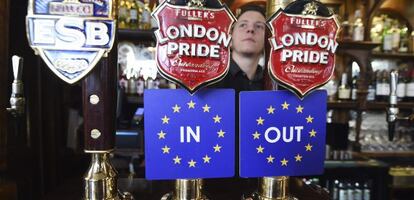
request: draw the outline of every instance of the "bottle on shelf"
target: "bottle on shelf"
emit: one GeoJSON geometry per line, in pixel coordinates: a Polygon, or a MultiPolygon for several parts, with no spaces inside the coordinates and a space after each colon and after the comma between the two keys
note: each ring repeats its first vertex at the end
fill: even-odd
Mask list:
{"type": "Polygon", "coordinates": [[[393,35],[391,27],[391,20],[390,18],[386,18],[384,22],[384,26],[382,34],[382,50],[385,52],[391,52],[393,47],[393,35]]]}
{"type": "Polygon", "coordinates": [[[364,41],[364,25],[362,20],[362,16],[361,9],[360,11],[359,9],[355,11],[355,16],[354,14],[355,20],[352,27],[352,39],[355,41],[364,41]]]}
{"type": "Polygon", "coordinates": [[[354,187],[353,198],[354,196],[353,200],[363,200],[363,193],[361,185],[360,186],[359,182],[355,182],[354,187]]]}
{"type": "Polygon", "coordinates": [[[400,29],[400,43],[398,51],[399,52],[405,53],[409,51],[409,40],[408,27],[405,26],[400,29]]]}
{"type": "Polygon", "coordinates": [[[367,180],[367,182],[364,182],[363,189],[363,199],[366,200],[371,200],[371,189],[370,184],[367,180]]]}
{"type": "Polygon", "coordinates": [[[144,4],[142,12],[141,23],[141,29],[146,30],[147,30],[151,29],[152,25],[151,24],[151,18],[152,20],[151,14],[151,10],[149,5],[149,0],[144,0],[144,4]]]}
{"type": "Polygon", "coordinates": [[[136,92],[139,96],[143,95],[145,87],[145,82],[142,76],[138,79],[136,89],[137,92],[136,92]]]}
{"type": "Polygon", "coordinates": [[[414,69],[411,69],[409,75],[410,73],[410,80],[407,82],[406,87],[406,101],[408,101],[413,102],[414,100],[414,69]]]}
{"type": "Polygon", "coordinates": [[[128,10],[127,0],[120,0],[118,10],[118,26],[120,29],[124,29],[128,28],[128,24],[127,20],[129,15],[128,10]]]}
{"type": "Polygon", "coordinates": [[[333,186],[332,189],[331,196],[332,200],[339,200],[339,180],[334,180],[333,186]]]}
{"type": "Polygon", "coordinates": [[[348,200],[348,195],[347,186],[345,182],[341,181],[339,183],[339,200],[348,200]]]}
{"type": "Polygon", "coordinates": [[[130,94],[136,94],[137,92],[137,86],[136,79],[133,77],[131,77],[128,81],[128,88],[127,93],[130,94]]]}
{"type": "Polygon", "coordinates": [[[383,82],[383,101],[388,101],[390,93],[390,72],[386,70],[383,70],[383,76],[382,74],[383,82]]]}
{"type": "Polygon", "coordinates": [[[392,35],[392,50],[393,52],[397,52],[399,50],[400,40],[400,33],[401,31],[399,27],[399,23],[398,20],[392,20],[391,23],[391,29],[390,31],[392,35]]]}
{"type": "Polygon", "coordinates": [[[386,71],[384,70],[382,71],[376,71],[376,98],[375,96],[376,101],[386,101],[386,93],[387,87],[389,91],[389,85],[387,85],[387,83],[386,79],[387,79],[386,75],[386,71]]]}
{"type": "Polygon", "coordinates": [[[146,81],[146,89],[155,89],[154,80],[152,78],[148,78],[146,81]]]}
{"type": "Polygon", "coordinates": [[[376,91],[376,73],[374,73],[371,80],[370,81],[368,85],[368,88],[367,101],[375,101],[376,91]]]}
{"type": "Polygon", "coordinates": [[[371,200],[371,186],[372,180],[368,179],[362,180],[356,180],[350,179],[352,180],[340,179],[329,179],[326,181],[326,185],[329,191],[330,195],[330,199],[335,200],[371,200]]]}
{"type": "MultiPolygon", "coordinates": [[[[382,41],[382,35],[383,27],[384,23],[385,15],[380,15],[382,16],[374,16],[372,20],[372,26],[370,30],[370,35],[372,42],[379,43],[383,42],[382,41]]],[[[373,49],[375,51],[381,51],[382,47],[383,46],[379,46],[373,49]]]]}
{"type": "Polygon", "coordinates": [[[338,99],[341,100],[349,100],[351,97],[351,90],[348,84],[347,79],[347,75],[346,73],[342,73],[341,79],[341,83],[338,88],[338,99]]]}
{"type": "Polygon", "coordinates": [[[406,95],[407,77],[407,68],[400,68],[402,69],[398,70],[398,82],[396,90],[398,100],[401,101],[405,99],[406,95]]]}
{"type": "Polygon", "coordinates": [[[347,196],[347,200],[354,200],[354,189],[353,184],[349,181],[346,182],[347,188],[347,194],[348,192],[347,196]]]}
{"type": "Polygon", "coordinates": [[[352,79],[351,95],[351,99],[353,100],[357,100],[357,95],[358,87],[357,83],[358,77],[357,75],[354,75],[352,79]]]}
{"type": "Polygon", "coordinates": [[[412,31],[409,37],[408,46],[408,51],[410,52],[414,52],[414,31],[412,31]]]}
{"type": "Polygon", "coordinates": [[[138,6],[135,0],[130,0],[129,3],[130,7],[129,5],[129,27],[127,28],[133,29],[137,29],[138,27],[139,19],[138,6]]]}
{"type": "Polygon", "coordinates": [[[127,92],[128,88],[128,81],[125,76],[121,76],[123,77],[120,77],[119,82],[119,86],[122,91],[127,92]]]}
{"type": "Polygon", "coordinates": [[[154,81],[154,89],[159,89],[160,83],[160,79],[157,77],[154,81]]]}
{"type": "Polygon", "coordinates": [[[327,90],[328,98],[329,101],[334,101],[336,98],[338,86],[337,83],[335,76],[334,74],[329,81],[328,81],[324,87],[327,90]]]}

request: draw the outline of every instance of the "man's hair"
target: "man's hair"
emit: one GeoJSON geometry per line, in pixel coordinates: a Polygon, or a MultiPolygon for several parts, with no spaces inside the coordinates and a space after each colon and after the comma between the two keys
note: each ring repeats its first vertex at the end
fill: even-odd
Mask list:
{"type": "Polygon", "coordinates": [[[265,19],[266,17],[265,12],[265,8],[262,6],[254,4],[249,4],[245,5],[241,7],[236,10],[236,18],[238,18],[244,13],[248,11],[255,11],[261,14],[265,19]]]}

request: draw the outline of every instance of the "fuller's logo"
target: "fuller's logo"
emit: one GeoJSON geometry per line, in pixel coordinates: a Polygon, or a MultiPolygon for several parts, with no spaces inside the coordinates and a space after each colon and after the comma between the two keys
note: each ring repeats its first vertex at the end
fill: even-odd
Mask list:
{"type": "Polygon", "coordinates": [[[114,40],[116,23],[114,20],[114,13],[112,0],[30,0],[28,8],[28,14],[26,18],[27,34],[30,46],[34,49],[35,53],[41,56],[50,69],[59,77],[63,80],[69,83],[73,83],[81,79],[92,70],[99,60],[109,52],[113,45],[114,40]]]}
{"type": "Polygon", "coordinates": [[[184,87],[192,93],[204,86],[212,83],[224,77],[228,71],[229,67],[230,55],[229,47],[231,39],[229,34],[231,26],[235,20],[235,18],[224,4],[221,8],[211,8],[180,6],[172,5],[165,1],[153,14],[159,24],[159,28],[155,33],[157,40],[157,66],[160,73],[168,79],[184,87]]]}
{"type": "Polygon", "coordinates": [[[273,34],[269,40],[271,45],[271,50],[269,62],[269,69],[271,76],[295,92],[298,96],[303,97],[314,89],[323,85],[328,81],[334,72],[335,60],[335,52],[338,46],[336,39],[339,26],[334,16],[328,17],[323,17],[312,15],[297,15],[287,14],[280,10],[271,17],[268,22],[273,34]]]}

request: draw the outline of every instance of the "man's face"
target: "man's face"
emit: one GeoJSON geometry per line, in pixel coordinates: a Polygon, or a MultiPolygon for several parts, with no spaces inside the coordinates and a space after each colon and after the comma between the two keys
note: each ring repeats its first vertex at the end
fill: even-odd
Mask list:
{"type": "Polygon", "coordinates": [[[246,11],[240,16],[233,29],[232,36],[232,50],[236,53],[247,55],[254,55],[261,54],[264,48],[264,40],[266,27],[265,23],[265,19],[263,15],[256,11],[246,11]]]}

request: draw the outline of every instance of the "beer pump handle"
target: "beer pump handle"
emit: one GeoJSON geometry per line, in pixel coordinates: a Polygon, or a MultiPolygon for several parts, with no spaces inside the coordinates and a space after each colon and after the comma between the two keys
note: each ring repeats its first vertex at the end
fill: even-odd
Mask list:
{"type": "Polygon", "coordinates": [[[394,137],[395,127],[395,122],[396,122],[399,111],[397,107],[397,94],[396,94],[398,78],[398,72],[394,70],[390,72],[390,89],[389,102],[389,106],[387,109],[387,113],[388,131],[389,141],[392,141],[394,137]]]}
{"type": "Polygon", "coordinates": [[[24,97],[23,96],[23,84],[22,80],[23,64],[23,58],[16,55],[15,54],[12,58],[12,64],[14,80],[12,84],[12,93],[10,99],[10,103],[11,107],[6,109],[14,115],[20,115],[24,113],[25,101],[24,97]]]}
{"type": "Polygon", "coordinates": [[[390,91],[389,104],[395,106],[397,105],[397,92],[398,76],[398,72],[394,70],[390,72],[390,91]]]}
{"type": "Polygon", "coordinates": [[[22,79],[23,63],[23,58],[16,55],[15,54],[12,58],[12,63],[14,79],[16,81],[21,81],[22,79]]]}

